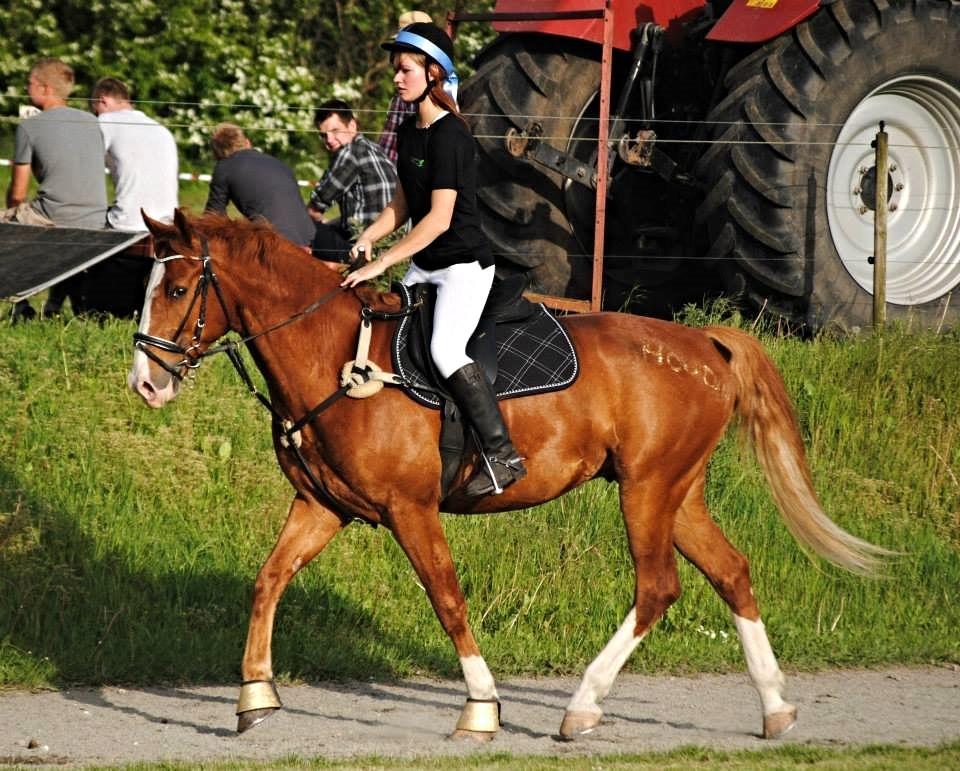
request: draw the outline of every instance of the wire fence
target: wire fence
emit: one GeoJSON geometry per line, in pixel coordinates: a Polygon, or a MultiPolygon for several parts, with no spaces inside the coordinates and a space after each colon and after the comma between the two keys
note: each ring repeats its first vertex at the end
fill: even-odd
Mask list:
{"type": "MultiPolygon", "coordinates": [[[[808,137],[824,132],[838,133],[844,124],[808,122],[799,123],[777,122],[747,124],[741,121],[722,122],[690,119],[659,118],[642,121],[644,127],[656,131],[685,133],[693,136],[658,135],[655,140],[657,146],[708,148],[713,145],[742,146],[767,146],[783,152],[803,147],[830,148],[870,148],[872,136],[856,142],[839,142],[835,140],[776,138],[757,139],[740,136],[728,137],[730,127],[741,129],[745,135],[754,127],[789,133],[801,129],[808,137]]],[[[948,131],[928,142],[919,142],[912,138],[922,136],[930,127],[901,122],[893,126],[888,125],[888,132],[896,131],[901,138],[889,140],[889,151],[894,155],[900,150],[916,152],[928,158],[930,153],[941,153],[955,171],[960,170],[960,130],[950,137],[948,131]]],[[[192,107],[197,109],[226,108],[237,114],[236,124],[255,139],[258,132],[282,131],[320,135],[316,128],[305,128],[295,120],[285,127],[258,125],[255,115],[264,110],[256,104],[165,101],[138,101],[136,105],[159,111],[171,107],[192,107]]],[[[503,122],[504,126],[529,126],[535,123],[549,127],[551,123],[576,121],[583,131],[578,133],[577,142],[598,142],[591,124],[599,124],[599,118],[587,116],[484,113],[468,112],[463,115],[474,122],[492,118],[503,122]]],[[[947,210],[958,205],[960,193],[946,184],[940,194],[927,194],[922,206],[905,206],[901,213],[913,211],[918,217],[925,211],[947,210]]],[[[701,263],[706,257],[679,253],[659,253],[640,256],[645,262],[669,261],[679,265],[701,263]]],[[[356,108],[353,112],[361,124],[384,124],[386,110],[356,108]]],[[[927,258],[909,258],[892,251],[889,260],[894,269],[912,265],[937,266],[927,258]]],[[[216,123],[196,123],[160,122],[166,128],[212,131],[216,123]]],[[[536,140],[564,148],[571,139],[569,133],[539,135],[536,140]]],[[[475,138],[489,146],[506,143],[507,133],[477,133],[475,138]]],[[[178,174],[181,181],[207,183],[211,181],[211,174],[185,171],[178,174]]],[[[565,256],[572,264],[594,260],[592,252],[567,250],[565,256]]],[[[606,252],[603,260],[614,263],[638,260],[638,254],[606,252]]],[[[534,264],[543,255],[516,251],[504,256],[534,264]]],[[[772,265],[796,263],[796,255],[771,256],[766,260],[772,265]]],[[[315,108],[290,107],[279,109],[271,107],[269,112],[310,112],[315,108]]],[[[944,267],[960,262],[960,246],[956,254],[944,256],[944,267]]],[[[26,94],[7,94],[2,100],[28,103],[26,94]]],[[[381,131],[369,129],[360,131],[375,142],[381,131]]],[[[0,116],[0,123],[15,123],[22,119],[17,116],[0,116]]],[[[641,121],[630,118],[623,124],[633,132],[641,121]]],[[[82,109],[89,105],[88,99],[72,99],[72,103],[82,109]]],[[[299,179],[300,187],[313,187],[317,180],[299,179]]],[[[710,260],[735,260],[734,255],[724,254],[710,260]]],[[[830,237],[824,228],[813,235],[817,238],[830,237]]],[[[13,161],[0,159],[0,166],[9,166],[13,161]]],[[[614,146],[622,137],[612,137],[608,141],[614,146]]],[[[778,190],[772,184],[765,192],[778,190]]]]}
{"type": "MultiPolygon", "coordinates": [[[[226,108],[239,113],[244,111],[283,114],[307,113],[311,118],[319,106],[304,107],[289,105],[262,107],[255,104],[237,103],[136,100],[136,107],[191,107],[201,111],[216,108],[226,108]]],[[[475,120],[487,118],[501,119],[516,126],[575,120],[582,125],[599,124],[601,118],[590,115],[463,112],[464,117],[475,120]]],[[[651,127],[714,128],[744,126],[743,120],[720,121],[716,120],[668,118],[640,118],[631,117],[622,119],[629,125],[643,124],[651,127]]],[[[292,121],[286,126],[262,125],[249,121],[238,123],[247,132],[282,132],[317,135],[316,127],[305,127],[292,121]]],[[[702,144],[718,143],[769,144],[761,140],[729,140],[704,138],[677,139],[657,138],[662,142],[702,144]]],[[[157,120],[168,129],[179,128],[212,131],[219,122],[182,122],[157,120]]],[[[387,115],[387,109],[365,108],[351,108],[360,123],[369,117],[381,126],[387,115]]],[[[802,127],[807,131],[843,128],[844,123],[803,120],[802,127]]],[[[751,120],[750,125],[760,128],[797,129],[798,122],[770,122],[751,120]]],[[[30,106],[27,93],[0,94],[0,101],[13,101],[24,106],[30,106]]],[[[916,146],[960,151],[960,144],[929,144],[904,143],[904,146],[916,146]]],[[[907,123],[896,125],[914,136],[930,127],[907,123]]],[[[783,140],[783,144],[807,145],[834,144],[828,141],[796,140],[783,140]]],[[[66,101],[79,109],[88,109],[91,100],[84,98],[71,98],[66,101]]],[[[18,115],[0,116],[0,123],[18,123],[23,116],[18,115]]],[[[474,134],[479,139],[504,139],[506,134],[474,134]]],[[[539,139],[563,141],[570,139],[568,135],[544,135],[539,139]]],[[[371,136],[379,136],[379,130],[367,129],[362,132],[371,136]]],[[[611,125],[617,119],[617,115],[607,119],[611,125]]]]}

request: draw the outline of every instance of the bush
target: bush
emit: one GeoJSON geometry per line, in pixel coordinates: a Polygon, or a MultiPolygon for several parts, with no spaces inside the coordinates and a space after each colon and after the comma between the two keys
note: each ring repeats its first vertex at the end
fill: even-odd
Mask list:
{"type": "MultiPolygon", "coordinates": [[[[396,19],[408,4],[367,0],[345,4],[299,0],[136,0],[117,14],[117,7],[101,0],[29,0],[0,8],[0,29],[6,30],[0,57],[0,80],[8,84],[0,97],[0,110],[10,124],[26,99],[26,78],[33,61],[40,56],[58,56],[73,66],[78,78],[73,105],[85,110],[90,88],[99,77],[110,74],[131,84],[139,106],[166,124],[175,134],[185,160],[208,159],[207,144],[211,128],[227,119],[242,125],[258,148],[295,164],[299,173],[316,178],[320,172],[311,113],[319,102],[333,95],[348,99],[359,111],[363,128],[377,133],[392,91],[389,59],[379,44],[395,32],[396,19]]],[[[486,25],[469,25],[458,43],[466,74],[465,58],[493,34],[486,25]]],[[[442,22],[448,4],[428,1],[417,5],[442,22]]]]}

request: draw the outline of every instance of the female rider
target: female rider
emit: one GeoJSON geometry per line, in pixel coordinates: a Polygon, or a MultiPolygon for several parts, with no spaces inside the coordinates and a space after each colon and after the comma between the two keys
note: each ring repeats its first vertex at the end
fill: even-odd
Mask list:
{"type": "Polygon", "coordinates": [[[511,441],[491,386],[479,366],[466,353],[467,342],[477,326],[494,277],[494,261],[477,213],[475,142],[453,99],[443,88],[455,82],[452,42],[445,32],[429,22],[409,25],[381,47],[392,52],[396,91],[402,100],[417,105],[417,112],[398,128],[398,184],[393,200],[358,237],[350,255],[355,259],[361,248],[372,256],[372,245],[412,219],[411,231],[376,259],[346,276],[342,285],[348,287],[376,277],[398,262],[411,259],[403,284],[432,283],[438,288],[430,350],[435,364],[457,404],[478,434],[484,460],[463,490],[469,497],[499,492],[527,474],[521,459],[511,441]]]}

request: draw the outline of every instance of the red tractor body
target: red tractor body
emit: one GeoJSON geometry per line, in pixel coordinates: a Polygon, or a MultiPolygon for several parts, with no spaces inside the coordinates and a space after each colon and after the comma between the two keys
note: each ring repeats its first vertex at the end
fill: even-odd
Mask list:
{"type": "MultiPolygon", "coordinates": [[[[820,7],[820,0],[733,0],[706,38],[715,41],[746,43],[765,42],[788,30],[815,12],[820,7]]],[[[706,4],[700,0],[661,0],[651,3],[632,0],[613,0],[614,22],[613,47],[627,52],[632,49],[631,34],[641,23],[652,22],[665,29],[668,40],[683,37],[685,24],[699,20],[703,15],[706,4]]],[[[502,33],[538,33],[561,36],[601,44],[603,39],[603,19],[586,21],[579,19],[542,19],[496,21],[493,28],[502,33]]],[[[577,0],[498,0],[493,13],[524,15],[577,12],[589,7],[591,3],[577,0]]]]}

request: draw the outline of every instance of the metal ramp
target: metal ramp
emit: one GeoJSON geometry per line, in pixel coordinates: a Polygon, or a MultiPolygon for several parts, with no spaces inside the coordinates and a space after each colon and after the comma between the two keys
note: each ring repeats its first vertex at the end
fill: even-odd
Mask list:
{"type": "Polygon", "coordinates": [[[31,226],[12,223],[0,223],[0,297],[14,302],[25,299],[102,262],[113,255],[149,237],[147,232],[135,233],[114,230],[31,226]]]}
{"type": "Polygon", "coordinates": [[[110,230],[30,226],[0,222],[0,298],[15,302],[24,300],[59,283],[75,314],[107,314],[122,317],[133,317],[142,309],[146,280],[152,266],[152,240],[147,232],[127,232],[110,230]]]}

